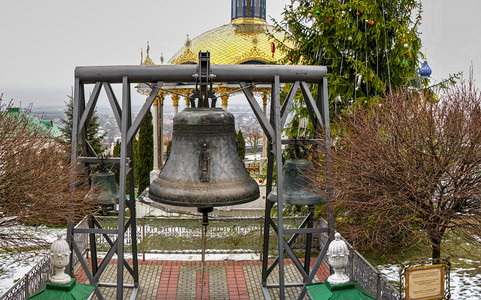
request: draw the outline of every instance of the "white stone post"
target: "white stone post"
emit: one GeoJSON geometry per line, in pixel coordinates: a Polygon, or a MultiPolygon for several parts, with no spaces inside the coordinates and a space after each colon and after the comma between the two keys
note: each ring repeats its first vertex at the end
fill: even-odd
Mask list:
{"type": "Polygon", "coordinates": [[[62,233],[58,233],[58,239],[52,243],[50,251],[51,259],[51,263],[53,270],[53,275],[49,277],[50,282],[57,284],[65,284],[70,283],[71,277],[67,274],[64,271],[69,262],[70,249],[68,244],[62,237],[62,233]]]}
{"type": "Polygon", "coordinates": [[[329,265],[334,269],[334,274],[330,275],[327,280],[330,284],[335,285],[344,284],[350,282],[350,277],[344,274],[344,270],[347,265],[348,261],[349,251],[345,242],[341,240],[341,236],[339,233],[335,233],[335,239],[330,244],[327,252],[328,260],[329,265]]]}

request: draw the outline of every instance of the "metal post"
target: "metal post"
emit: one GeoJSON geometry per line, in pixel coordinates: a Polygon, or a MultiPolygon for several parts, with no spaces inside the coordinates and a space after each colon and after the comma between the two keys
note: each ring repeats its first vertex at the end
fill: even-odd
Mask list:
{"type": "MultiPolygon", "coordinates": [[[[307,233],[306,241],[305,258],[304,265],[304,269],[309,275],[310,269],[310,263],[312,248],[312,233],[307,233]]],[[[309,205],[308,221],[307,228],[313,228],[313,223],[314,207],[313,205],[309,205]]]]}
{"type": "Polygon", "coordinates": [[[67,237],[66,239],[69,244],[70,253],[69,256],[69,263],[66,268],[66,271],[65,271],[68,275],[72,277],[73,275],[73,257],[74,253],[73,248],[73,229],[74,225],[73,222],[69,221],[67,225],[67,237]]]}
{"type": "Polygon", "coordinates": [[[281,132],[282,130],[280,122],[281,118],[280,113],[280,80],[279,75],[275,75],[272,87],[272,93],[271,104],[274,118],[271,121],[273,124],[275,135],[274,140],[276,160],[276,167],[277,197],[278,239],[279,265],[279,295],[280,299],[285,299],[284,282],[285,281],[284,274],[284,234],[283,211],[283,206],[284,202],[283,197],[282,158],[281,139],[281,132]]]}
{"type": "Polygon", "coordinates": [[[123,299],[123,277],[124,269],[123,271],[124,251],[124,226],[126,194],[127,168],[127,151],[129,142],[127,139],[127,135],[129,127],[130,95],[130,85],[127,77],[123,76],[122,99],[122,109],[121,132],[121,150],[120,155],[121,161],[120,165],[119,200],[118,229],[117,246],[117,284],[116,299],[123,299]]]}
{"type": "MultiPolygon", "coordinates": [[[[91,260],[92,276],[96,274],[98,270],[97,253],[96,241],[95,234],[90,232],[89,237],[89,241],[91,253],[91,260]]],[[[94,229],[94,224],[93,220],[94,216],[93,215],[89,215],[87,220],[88,224],[88,228],[94,229]]]]}
{"type": "Polygon", "coordinates": [[[268,146],[267,159],[267,172],[266,195],[265,207],[264,230],[263,255],[262,268],[262,286],[265,287],[267,286],[267,281],[268,273],[267,275],[269,252],[269,245],[270,229],[271,225],[270,224],[271,217],[270,213],[273,206],[273,202],[267,200],[267,196],[271,192],[272,188],[273,174],[274,156],[272,152],[272,145],[270,142],[268,146]]]}
{"type": "Polygon", "coordinates": [[[381,273],[379,272],[377,272],[377,279],[376,277],[377,284],[376,282],[377,288],[376,299],[381,299],[381,273]]]}
{"type": "MultiPolygon", "coordinates": [[[[131,171],[129,174],[129,183],[131,191],[129,199],[130,220],[131,240],[132,256],[133,272],[132,276],[134,281],[134,287],[137,288],[139,287],[139,281],[138,258],[137,236],[136,207],[136,203],[134,187],[134,178],[133,165],[131,171]]],[[[133,157],[133,147],[131,142],[129,149],[130,154],[129,157],[133,157]]]]}
{"type": "Polygon", "coordinates": [[[324,138],[327,149],[327,153],[325,162],[326,168],[327,197],[327,211],[328,217],[329,239],[329,244],[334,238],[335,231],[334,224],[334,205],[332,200],[333,190],[331,186],[332,182],[332,163],[330,153],[329,155],[330,149],[331,140],[330,131],[329,112],[328,91],[328,85],[327,78],[323,76],[322,82],[318,87],[318,106],[321,106],[320,109],[322,117],[322,123],[324,130],[325,134],[324,138]]]}
{"type": "Polygon", "coordinates": [[[259,229],[260,237],[259,235],[260,246],[259,253],[260,255],[259,260],[262,261],[263,261],[263,241],[264,227],[264,223],[262,222],[261,221],[259,225],[260,227],[260,231],[259,229]]]}
{"type": "Polygon", "coordinates": [[[205,207],[203,208],[198,208],[198,211],[202,213],[202,226],[201,245],[202,249],[201,254],[201,264],[202,262],[201,271],[201,292],[200,299],[203,299],[204,284],[205,274],[205,261],[206,239],[207,227],[209,224],[208,213],[213,211],[213,207],[205,207]]]}
{"type": "Polygon", "coordinates": [[[146,254],[145,247],[145,217],[142,217],[141,221],[142,227],[142,258],[144,262],[145,260],[145,252],[146,254]]]}

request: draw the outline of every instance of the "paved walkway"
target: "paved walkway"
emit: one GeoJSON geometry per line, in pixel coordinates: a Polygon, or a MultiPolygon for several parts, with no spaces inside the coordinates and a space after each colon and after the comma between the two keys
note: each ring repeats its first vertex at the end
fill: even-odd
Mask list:
{"type": "MultiPolygon", "coordinates": [[[[234,300],[265,299],[262,291],[261,278],[262,267],[261,261],[255,260],[233,261],[207,261],[204,274],[204,286],[201,297],[201,287],[202,269],[200,261],[139,260],[139,269],[140,285],[136,299],[175,299],[184,300],[193,299],[205,299],[214,300],[227,299],[234,300]]],[[[291,260],[285,260],[285,283],[301,282],[301,276],[291,260]]],[[[115,283],[117,274],[116,267],[116,260],[112,260],[100,278],[100,282],[115,283]]],[[[314,282],[324,281],[329,273],[325,265],[321,264],[320,268],[316,273],[314,282]]],[[[297,299],[301,287],[285,287],[286,299],[297,299]]],[[[100,289],[105,299],[115,299],[116,288],[110,287],[101,287],[100,289]]],[[[278,284],[278,270],[277,266],[268,278],[268,284],[278,284]]],[[[89,283],[82,270],[77,270],[76,274],[77,282],[89,283]]],[[[269,292],[272,299],[278,299],[279,288],[269,288],[269,292]]],[[[124,268],[124,284],[133,284],[132,278],[124,268]]],[[[129,299],[132,292],[131,288],[124,288],[124,299],[129,299]]],[[[314,265],[314,259],[310,265],[314,265]]],[[[310,299],[307,295],[304,299],[310,299]]]]}

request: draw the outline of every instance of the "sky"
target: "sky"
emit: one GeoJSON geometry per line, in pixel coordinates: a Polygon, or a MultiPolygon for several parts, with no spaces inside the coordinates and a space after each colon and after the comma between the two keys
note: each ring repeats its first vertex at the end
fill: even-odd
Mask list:
{"type": "MultiPolygon", "coordinates": [[[[139,65],[141,48],[145,51],[147,40],[150,44],[150,57],[159,65],[161,52],[166,62],[182,47],[188,34],[191,39],[206,31],[230,22],[230,0],[142,0],[132,1],[104,0],[84,0],[80,1],[64,0],[1,0],[0,5],[0,88],[4,101],[14,100],[17,105],[28,106],[63,105],[72,89],[75,66],[118,65],[139,65]]],[[[428,61],[433,71],[432,77],[435,82],[461,70],[467,75],[472,64],[475,78],[481,73],[481,20],[479,16],[481,0],[422,0],[424,11],[422,15],[421,37],[428,61]]],[[[289,4],[291,0],[267,0],[267,15],[279,20],[284,6],[289,4]]]]}

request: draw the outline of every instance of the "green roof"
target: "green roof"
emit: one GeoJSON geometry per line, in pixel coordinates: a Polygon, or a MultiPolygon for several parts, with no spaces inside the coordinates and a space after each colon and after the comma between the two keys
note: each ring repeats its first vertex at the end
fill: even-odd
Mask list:
{"type": "Polygon", "coordinates": [[[345,284],[333,285],[326,280],[324,283],[320,283],[308,285],[306,287],[310,296],[314,300],[329,300],[333,299],[346,300],[368,300],[375,299],[364,292],[357,282],[351,281],[345,284]]]}
{"type": "Polygon", "coordinates": [[[29,121],[33,129],[37,129],[40,128],[48,132],[52,138],[59,138],[63,136],[63,126],[57,124],[50,120],[44,120],[40,118],[23,112],[17,107],[12,107],[8,109],[8,114],[14,114],[19,115],[29,121]]]}
{"type": "Polygon", "coordinates": [[[38,290],[36,294],[27,299],[34,300],[48,300],[52,299],[63,300],[83,300],[88,299],[93,292],[95,288],[95,286],[76,283],[76,279],[72,278],[70,283],[66,284],[56,284],[48,282],[42,287],[38,290]]]}

